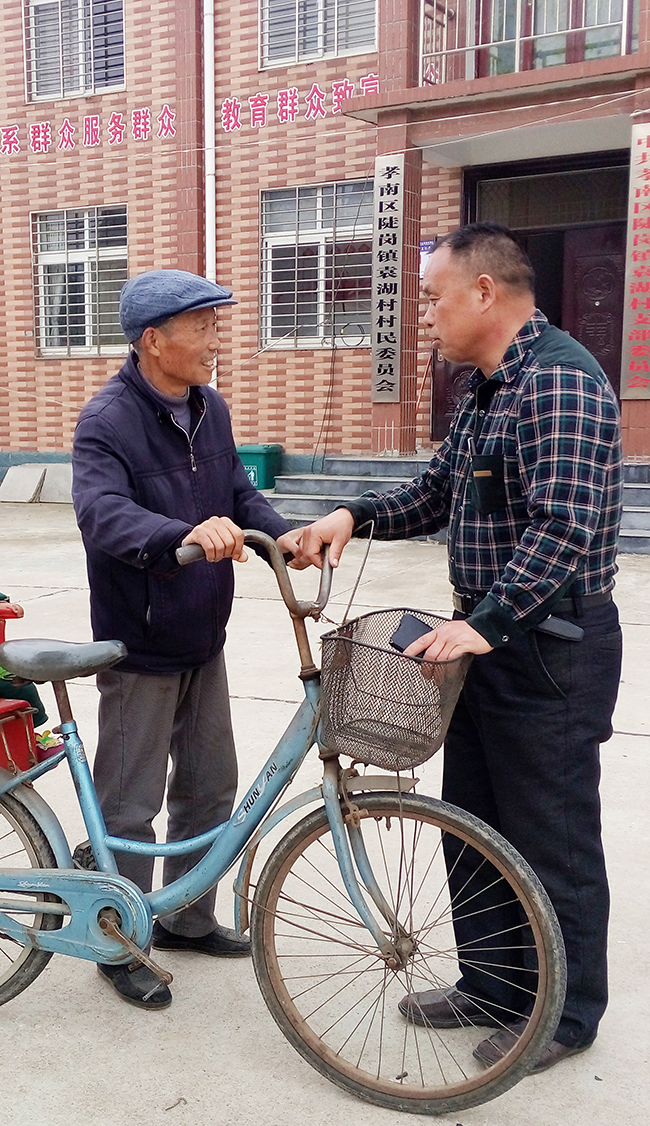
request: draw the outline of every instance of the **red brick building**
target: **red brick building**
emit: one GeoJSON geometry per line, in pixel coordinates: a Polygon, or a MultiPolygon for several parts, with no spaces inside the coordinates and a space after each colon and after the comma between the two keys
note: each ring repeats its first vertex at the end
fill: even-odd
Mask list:
{"type": "Polygon", "coordinates": [[[200,99],[201,43],[194,6],[163,0],[153,5],[133,0],[5,0],[1,16],[4,80],[0,89],[0,180],[2,237],[0,249],[4,296],[0,309],[0,452],[69,452],[74,424],[81,405],[119,366],[127,348],[117,322],[117,298],[125,277],[149,268],[171,266],[203,271],[203,185],[200,99]]]}
{"type": "MultiPolygon", "coordinates": [[[[646,0],[414,0],[246,0],[241,4],[193,2],[144,4],[137,0],[6,0],[1,13],[6,77],[0,92],[0,175],[4,300],[0,336],[0,453],[65,455],[78,408],[117,367],[125,349],[116,321],[117,295],[125,277],[149,268],[174,266],[200,272],[232,285],[240,305],[220,316],[219,387],[231,405],[236,436],[240,442],[280,442],[289,454],[412,451],[442,437],[464,376],[435,356],[431,373],[426,342],[418,331],[418,266],[429,242],[470,218],[502,220],[519,231],[537,268],[540,303],[551,319],[588,344],[618,387],[623,369],[623,414],[627,456],[650,457],[650,396],[644,330],[636,327],[634,352],[622,319],[633,309],[628,271],[644,217],[628,219],[631,127],[647,120],[650,61],[646,0]],[[375,159],[403,155],[398,317],[377,312],[378,230],[375,159]],[[382,358],[373,342],[379,316],[399,334],[400,380],[391,398],[378,391],[382,358]]],[[[646,149],[637,127],[633,162],[646,149]]]]}

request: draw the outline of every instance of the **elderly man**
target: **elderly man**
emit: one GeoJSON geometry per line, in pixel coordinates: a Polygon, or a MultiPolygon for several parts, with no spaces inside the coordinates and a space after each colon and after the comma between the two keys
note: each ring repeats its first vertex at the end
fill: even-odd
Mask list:
{"type": "MultiPolygon", "coordinates": [[[[354,531],[371,518],[378,538],[392,539],[432,533],[448,524],[449,571],[453,588],[454,620],[423,636],[406,650],[407,655],[442,661],[466,653],[476,654],[445,742],[443,797],[493,825],[523,854],[545,884],[561,924],[569,963],[565,1009],[553,1041],[536,1066],[539,1071],[592,1045],[607,1001],[606,959],[608,890],[600,833],[599,743],[609,738],[620,673],[621,635],[612,594],[622,489],[619,417],[615,394],[593,356],[535,309],[532,268],[508,229],[493,224],[472,224],[442,239],[428,262],[423,287],[428,303],[424,320],[434,348],[450,361],[469,361],[476,366],[472,390],[460,403],[448,435],[421,478],[383,495],[371,491],[314,524],[301,535],[302,559],[318,564],[321,545],[330,542],[333,565],[354,531]]],[[[522,1029],[511,989],[519,953],[481,951],[481,960],[496,959],[490,997],[485,992],[486,973],[475,981],[470,958],[462,961],[457,988],[407,995],[399,1006],[406,1019],[436,1027],[470,1024],[500,1028],[474,1050],[484,1064],[500,1059],[522,1029]]],[[[454,920],[459,951],[476,949],[472,916],[454,920]]],[[[463,882],[462,860],[447,855],[452,894],[463,882]]],[[[519,922],[504,904],[501,934],[514,934],[519,922]]]]}
{"type": "MultiPolygon", "coordinates": [[[[223,651],[233,595],[233,561],[246,561],[242,528],[252,527],[274,536],[286,552],[295,546],[287,524],[250,483],[235,449],[227,406],[211,384],[218,346],[214,310],[235,304],[230,290],[182,270],[157,270],[127,281],[120,299],[120,322],[132,349],[120,371],[83,407],[75,433],[73,455],[73,500],[87,555],[94,639],[122,639],[129,653],[118,668],[99,674],[99,735],[94,774],[101,807],[110,834],[143,841],[154,840],[152,821],[163,805],[169,757],[172,765],[167,792],[168,841],[199,835],[229,818],[238,782],[223,651]],[[205,548],[206,560],[182,571],[176,563],[175,549],[194,542],[205,548]]],[[[226,956],[248,954],[251,944],[215,922],[213,891],[184,911],[155,924],[152,944],[157,948],[226,956]]],[[[171,992],[142,964],[98,966],[100,972],[126,1001],[146,1008],[159,1010],[171,1003],[171,992]]],[[[147,857],[118,855],[119,870],[145,891],[151,888],[153,864],[147,857]]],[[[198,861],[197,855],[169,858],[164,866],[164,882],[172,882],[198,861]]]]}

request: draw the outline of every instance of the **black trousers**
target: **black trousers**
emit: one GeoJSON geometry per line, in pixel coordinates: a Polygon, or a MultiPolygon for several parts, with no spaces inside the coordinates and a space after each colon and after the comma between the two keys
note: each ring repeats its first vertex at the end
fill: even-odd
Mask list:
{"type": "MultiPolygon", "coordinates": [[[[616,606],[611,602],[574,614],[561,615],[584,628],[584,640],[572,643],[533,630],[522,639],[474,659],[445,741],[443,799],[468,810],[498,830],[526,859],[542,881],[557,912],[567,952],[568,980],[566,1003],[555,1039],[572,1047],[592,1040],[607,1003],[607,934],[609,895],[601,838],[599,787],[600,773],[599,744],[609,738],[620,676],[622,646],[616,606]]],[[[521,1012],[521,937],[516,937],[517,908],[503,906],[499,928],[512,936],[512,951],[478,954],[476,926],[480,913],[455,919],[456,939],[461,950],[472,950],[472,958],[462,963],[459,987],[509,1011],[521,1012]],[[512,969],[498,969],[491,980],[482,972],[473,980],[472,959],[483,963],[492,957],[501,967],[506,960],[512,969]],[[491,997],[486,997],[486,980],[490,980],[491,997]]],[[[447,855],[452,895],[460,892],[471,868],[447,855]]],[[[491,897],[489,870],[484,872],[484,907],[491,897]]]]}

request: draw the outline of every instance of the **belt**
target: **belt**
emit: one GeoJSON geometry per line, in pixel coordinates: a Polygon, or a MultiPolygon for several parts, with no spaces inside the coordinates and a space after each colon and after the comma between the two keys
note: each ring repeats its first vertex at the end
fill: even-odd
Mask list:
{"type": "MultiPolygon", "coordinates": [[[[555,604],[552,611],[554,615],[565,613],[574,614],[579,614],[582,608],[586,609],[605,604],[612,600],[612,593],[609,591],[587,595],[577,595],[573,597],[568,597],[555,604]]],[[[486,596],[486,594],[471,594],[452,591],[452,603],[455,610],[469,616],[478,605],[486,596]]]]}

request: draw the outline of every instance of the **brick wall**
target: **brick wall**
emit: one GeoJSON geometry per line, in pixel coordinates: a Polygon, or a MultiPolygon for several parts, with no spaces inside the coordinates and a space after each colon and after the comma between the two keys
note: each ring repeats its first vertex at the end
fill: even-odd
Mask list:
{"type": "Polygon", "coordinates": [[[364,348],[274,349],[258,356],[260,283],[259,270],[260,222],[259,208],[260,190],[372,177],[374,169],[376,128],[332,113],[331,83],[347,77],[357,86],[360,77],[376,70],[377,56],[372,54],[258,71],[257,0],[240,3],[235,27],[230,3],[220,0],[216,3],[217,177],[217,279],[231,285],[240,305],[220,315],[219,334],[223,345],[219,356],[218,385],[231,407],[237,442],[281,442],[289,452],[368,450],[370,439],[369,350],[364,348]],[[277,122],[277,90],[297,86],[300,96],[300,118],[283,126],[277,122]],[[237,97],[243,105],[241,130],[225,133],[220,126],[220,105],[226,96],[237,97]],[[247,98],[258,92],[269,93],[267,128],[251,129],[247,98]],[[305,98],[315,81],[327,95],[327,118],[305,120],[305,98]]]}
{"type": "Polygon", "coordinates": [[[121,364],[120,357],[39,358],[35,353],[29,212],[128,204],[129,273],[160,267],[202,268],[202,164],[199,158],[200,122],[197,118],[200,49],[194,24],[200,4],[194,0],[177,6],[172,0],[163,0],[152,6],[142,0],[125,0],[126,91],[28,104],[25,100],[21,0],[5,0],[3,7],[4,80],[0,94],[0,124],[20,125],[21,153],[0,157],[0,189],[2,201],[2,267],[6,295],[0,344],[0,450],[69,450],[75,420],[81,406],[121,364]],[[153,131],[148,141],[135,142],[127,131],[124,143],[110,147],[104,133],[111,112],[122,112],[129,123],[132,109],[151,108],[153,131]],[[48,153],[32,154],[26,141],[29,123],[50,121],[54,142],[48,153]],[[82,148],[79,137],[84,115],[100,114],[103,140],[97,148],[82,148]],[[156,118],[165,102],[176,112],[177,136],[158,140],[156,118]],[[66,116],[76,128],[74,151],[57,151],[57,132],[66,116]],[[190,168],[179,153],[194,152],[190,168]]]}
{"type": "MultiPolygon", "coordinates": [[[[372,177],[377,146],[376,126],[331,113],[331,83],[349,77],[359,94],[358,80],[363,74],[382,72],[378,55],[370,54],[258,71],[257,1],[240,4],[237,27],[233,25],[231,4],[219,0],[216,6],[217,170],[217,279],[232,286],[241,304],[220,316],[219,388],[231,406],[236,439],[241,442],[281,442],[289,452],[368,452],[372,449],[369,348],[306,349],[273,349],[259,356],[259,249],[260,231],[259,200],[260,190],[372,177]],[[293,123],[279,126],[275,112],[277,91],[293,86],[300,89],[301,117],[293,123]],[[304,119],[304,99],[315,81],[327,94],[327,117],[314,122],[304,119]],[[225,97],[236,97],[242,104],[242,129],[226,133],[220,128],[219,108],[225,97]],[[267,127],[251,129],[247,98],[258,92],[269,94],[267,127]]],[[[459,195],[458,176],[429,169],[425,171],[423,193],[426,221],[445,231],[458,223],[459,195]]],[[[429,393],[426,389],[421,402],[416,439],[419,445],[429,445],[429,393]]],[[[428,352],[422,348],[419,384],[426,368],[428,352]]]]}
{"type": "MultiPolygon", "coordinates": [[[[126,0],[126,91],[28,104],[25,100],[21,0],[7,0],[3,7],[6,80],[0,92],[0,123],[20,126],[21,153],[0,157],[2,205],[1,263],[6,297],[0,309],[0,451],[68,451],[79,408],[122,363],[119,355],[59,358],[36,355],[32,285],[30,212],[128,204],[129,274],[165,266],[204,272],[200,0],[164,1],[151,5],[139,0],[126,0]],[[103,132],[111,112],[121,112],[129,123],[132,110],[147,106],[152,109],[153,135],[146,144],[127,137],[122,145],[85,148],[79,143],[83,116],[99,113],[103,132]],[[28,124],[50,120],[55,141],[47,154],[31,154],[27,141],[28,124]],[[158,140],[156,117],[165,102],[176,111],[176,138],[158,140]],[[76,127],[76,149],[59,152],[57,131],[66,116],[76,127]]],[[[368,348],[272,350],[254,359],[259,347],[259,190],[372,177],[378,137],[376,127],[331,112],[331,82],[347,77],[358,86],[361,75],[382,72],[378,55],[373,53],[293,66],[258,70],[258,0],[239,4],[235,22],[231,3],[216,3],[217,187],[217,277],[232,286],[241,304],[220,314],[219,387],[231,405],[237,441],[280,441],[290,453],[371,451],[370,361],[368,348]],[[299,120],[280,126],[275,115],[277,90],[297,85],[302,102],[299,120]],[[237,96],[243,104],[241,130],[226,134],[220,127],[220,105],[225,96],[237,96]],[[251,130],[247,99],[259,91],[269,93],[269,125],[251,130]],[[304,99],[315,81],[327,94],[327,118],[306,121],[304,99]]],[[[423,177],[423,237],[458,224],[460,191],[457,173],[425,166],[423,177]]],[[[429,445],[429,383],[422,387],[429,351],[420,333],[417,390],[420,395],[416,440],[419,447],[429,445]]]]}

